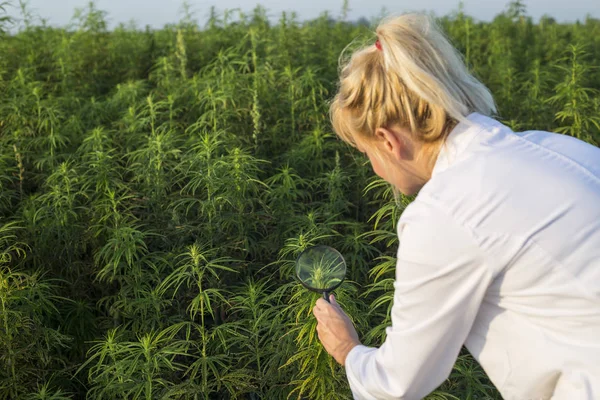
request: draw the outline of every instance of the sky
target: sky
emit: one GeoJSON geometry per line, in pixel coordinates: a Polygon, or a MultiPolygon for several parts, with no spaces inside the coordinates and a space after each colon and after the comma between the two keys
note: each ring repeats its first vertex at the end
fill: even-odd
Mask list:
{"type": "MultiPolygon", "coordinates": [[[[251,11],[258,3],[266,8],[270,17],[276,20],[282,11],[296,11],[300,20],[311,19],[328,10],[332,16],[339,16],[343,0],[304,0],[300,1],[278,0],[187,0],[197,20],[204,26],[210,6],[216,6],[217,10],[240,8],[245,11],[251,11]]],[[[97,8],[106,12],[110,28],[121,22],[126,23],[133,20],[140,26],[150,25],[159,28],[168,23],[175,23],[181,19],[183,0],[95,0],[97,8]]],[[[459,0],[395,0],[349,0],[350,12],[348,17],[351,21],[363,17],[370,18],[380,15],[383,8],[392,13],[411,11],[432,11],[439,16],[448,14],[458,9],[459,0]]],[[[524,0],[528,14],[537,20],[545,13],[560,22],[583,21],[588,14],[595,18],[600,18],[600,0],[524,0]]],[[[70,21],[76,8],[85,7],[90,0],[27,0],[35,15],[47,20],[48,24],[64,26],[70,21]]],[[[488,21],[506,8],[507,0],[463,0],[464,11],[478,20],[488,21]]],[[[16,8],[9,9],[9,14],[18,17],[20,11],[16,8]]],[[[18,4],[18,0],[7,0],[13,4],[18,4]]]]}

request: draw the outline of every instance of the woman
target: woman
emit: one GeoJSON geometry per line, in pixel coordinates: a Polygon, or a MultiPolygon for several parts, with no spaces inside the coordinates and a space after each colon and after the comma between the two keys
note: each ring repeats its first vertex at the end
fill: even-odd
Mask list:
{"type": "Polygon", "coordinates": [[[460,57],[431,20],[425,16],[412,14],[391,19],[378,26],[376,44],[355,52],[341,73],[339,92],[330,106],[334,130],[341,138],[369,156],[374,172],[405,194],[419,193],[415,201],[404,211],[398,225],[399,244],[391,327],[387,328],[387,338],[380,348],[363,347],[349,318],[335,301],[318,300],[313,312],[318,321],[317,332],[325,349],[344,367],[355,399],[420,399],[446,380],[464,343],[506,399],[600,399],[600,149],[570,137],[539,131],[516,133],[490,117],[495,111],[494,101],[486,87],[470,75],[460,57]]]}

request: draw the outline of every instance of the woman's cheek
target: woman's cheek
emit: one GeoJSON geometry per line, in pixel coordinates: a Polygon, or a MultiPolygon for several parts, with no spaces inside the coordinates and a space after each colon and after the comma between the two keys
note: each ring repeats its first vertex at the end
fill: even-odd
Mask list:
{"type": "Polygon", "coordinates": [[[380,164],[376,164],[375,166],[374,164],[374,170],[377,175],[388,183],[392,184],[395,182],[391,182],[389,178],[390,176],[390,171],[387,171],[385,167],[384,166],[380,164]]]}
{"type": "Polygon", "coordinates": [[[371,165],[373,170],[375,174],[382,178],[383,178],[381,171],[380,165],[377,159],[371,159],[371,165]]]}
{"type": "Polygon", "coordinates": [[[376,175],[385,180],[389,182],[388,178],[389,174],[386,170],[385,164],[381,161],[379,157],[375,155],[375,156],[371,157],[369,154],[369,158],[371,165],[372,169],[376,175]]]}

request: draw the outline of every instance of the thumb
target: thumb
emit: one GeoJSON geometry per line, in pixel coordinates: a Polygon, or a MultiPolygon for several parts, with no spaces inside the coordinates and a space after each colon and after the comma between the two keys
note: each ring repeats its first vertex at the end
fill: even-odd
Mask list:
{"type": "Polygon", "coordinates": [[[334,305],[338,305],[337,301],[334,294],[330,294],[330,295],[329,299],[331,304],[334,305]]]}

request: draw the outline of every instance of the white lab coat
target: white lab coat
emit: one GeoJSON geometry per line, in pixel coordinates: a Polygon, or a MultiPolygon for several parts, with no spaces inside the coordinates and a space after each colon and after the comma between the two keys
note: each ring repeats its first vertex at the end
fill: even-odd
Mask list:
{"type": "Polygon", "coordinates": [[[345,365],[348,379],[355,399],[420,399],[438,387],[449,375],[463,343],[479,362],[505,399],[554,399],[559,400],[600,399],[600,149],[568,136],[538,131],[517,133],[493,119],[474,113],[451,132],[436,162],[431,179],[403,213],[398,224],[399,244],[391,327],[387,327],[387,338],[380,348],[357,346],[348,354],[345,365]]]}

